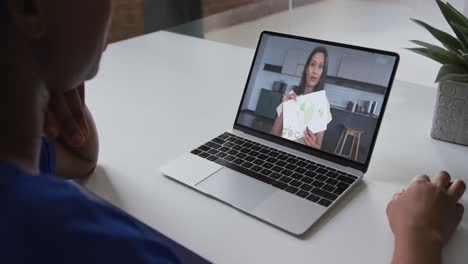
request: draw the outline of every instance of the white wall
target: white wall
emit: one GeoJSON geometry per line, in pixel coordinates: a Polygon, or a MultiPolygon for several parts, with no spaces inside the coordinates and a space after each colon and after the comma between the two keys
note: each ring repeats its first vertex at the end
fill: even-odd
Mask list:
{"type": "MultiPolygon", "coordinates": [[[[261,89],[272,89],[273,82],[281,80],[288,84],[287,90],[291,90],[292,85],[298,85],[300,81],[299,77],[266,71],[263,68],[265,64],[269,64],[283,66],[287,54],[289,50],[304,50],[305,54],[309,54],[313,49],[320,45],[304,41],[287,39],[274,36],[268,36],[264,35],[260,47],[259,53],[257,57],[248,90],[246,95],[246,99],[243,104],[242,109],[247,109],[255,111],[261,89]]],[[[383,95],[366,92],[360,90],[341,87],[335,85],[327,84],[325,88],[332,104],[342,107],[346,107],[348,101],[354,101],[358,99],[378,101],[378,111],[383,100],[383,95]]],[[[344,56],[349,55],[358,56],[364,58],[368,57],[375,61],[375,54],[367,52],[353,50],[325,45],[321,45],[327,48],[329,54],[328,63],[328,75],[333,76],[337,76],[340,71],[341,60],[344,56]]]]}

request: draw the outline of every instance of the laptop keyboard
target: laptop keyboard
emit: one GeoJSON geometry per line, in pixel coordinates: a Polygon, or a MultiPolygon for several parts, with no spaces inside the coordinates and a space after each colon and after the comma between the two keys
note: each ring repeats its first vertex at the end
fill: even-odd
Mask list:
{"type": "Polygon", "coordinates": [[[335,169],[293,155],[234,135],[229,133],[224,133],[203,145],[191,151],[191,153],[218,164],[224,166],[285,191],[323,206],[327,207],[341,195],[353,182],[357,180],[357,177],[335,169]]]}

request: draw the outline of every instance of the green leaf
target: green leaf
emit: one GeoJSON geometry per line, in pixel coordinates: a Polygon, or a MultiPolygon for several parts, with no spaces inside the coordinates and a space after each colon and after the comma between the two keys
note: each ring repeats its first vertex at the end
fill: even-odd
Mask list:
{"type": "Polygon", "coordinates": [[[439,82],[447,80],[464,80],[465,77],[467,81],[468,79],[468,71],[463,68],[456,65],[446,64],[441,67],[435,81],[436,83],[439,82]]]}
{"type": "Polygon", "coordinates": [[[432,51],[427,48],[408,48],[408,50],[412,51],[419,54],[436,61],[442,64],[449,64],[451,63],[450,59],[448,59],[444,56],[439,56],[441,55],[436,53],[430,52],[432,51]]]}
{"type": "Polygon", "coordinates": [[[457,28],[452,25],[454,24],[458,24],[468,26],[468,19],[454,8],[451,6],[445,3],[440,0],[436,0],[437,3],[442,13],[454,32],[461,41],[465,51],[468,51],[468,47],[463,43],[468,43],[468,41],[465,37],[457,28]]]}
{"type": "Polygon", "coordinates": [[[456,38],[449,34],[445,32],[435,28],[422,21],[415,19],[411,19],[412,21],[428,30],[436,39],[442,43],[444,47],[455,52],[459,52],[459,50],[463,50],[463,47],[459,40],[456,39],[456,38]]]}
{"type": "MultiPolygon", "coordinates": [[[[456,53],[446,50],[438,46],[427,43],[422,41],[416,40],[411,40],[411,42],[426,48],[432,51],[432,53],[438,54],[442,55],[448,59],[446,60],[450,60],[452,64],[457,64],[464,65],[465,63],[462,57],[456,53]]],[[[468,68],[468,63],[467,66],[468,68]]]]}
{"type": "Polygon", "coordinates": [[[416,40],[409,40],[412,42],[423,47],[431,49],[437,50],[437,52],[448,52],[446,53],[450,52],[442,48],[432,44],[427,43],[422,41],[416,40]]]}
{"type": "Polygon", "coordinates": [[[451,11],[457,16],[457,20],[461,21],[462,22],[461,25],[468,26],[468,18],[460,12],[448,2],[446,4],[451,11]]]}
{"type": "Polygon", "coordinates": [[[464,60],[462,56],[434,45],[419,41],[412,41],[415,43],[424,47],[425,48],[409,48],[409,50],[434,60],[442,64],[448,64],[457,65],[461,67],[468,67],[468,63],[464,60]]]}
{"type": "MultiPolygon", "coordinates": [[[[430,50],[434,53],[443,55],[447,58],[447,62],[449,60],[452,62],[448,64],[450,64],[457,65],[468,69],[468,61],[464,59],[464,57],[457,53],[455,53],[451,51],[446,50],[442,48],[425,42],[416,40],[411,40],[411,42],[426,48],[430,50]]],[[[440,62],[443,64],[445,63],[440,62]]]]}
{"type": "Polygon", "coordinates": [[[452,23],[452,26],[456,28],[459,32],[459,33],[463,35],[462,42],[462,44],[465,46],[463,47],[468,47],[468,28],[462,25],[456,23],[452,23]]]}

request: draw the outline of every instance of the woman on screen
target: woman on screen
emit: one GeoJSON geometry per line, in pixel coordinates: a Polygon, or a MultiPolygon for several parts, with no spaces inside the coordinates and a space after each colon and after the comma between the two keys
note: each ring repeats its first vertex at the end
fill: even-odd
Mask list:
{"type": "MultiPolygon", "coordinates": [[[[304,68],[300,83],[297,89],[289,93],[283,97],[283,102],[290,100],[296,100],[297,96],[303,95],[323,90],[326,76],[327,76],[328,60],[328,53],[325,47],[316,47],[310,54],[304,68]]],[[[305,129],[304,134],[304,144],[314,148],[321,149],[321,147],[324,135],[324,131],[314,134],[309,129],[305,129]]],[[[282,136],[283,130],[283,112],[281,111],[275,121],[271,133],[278,136],[282,136]]]]}

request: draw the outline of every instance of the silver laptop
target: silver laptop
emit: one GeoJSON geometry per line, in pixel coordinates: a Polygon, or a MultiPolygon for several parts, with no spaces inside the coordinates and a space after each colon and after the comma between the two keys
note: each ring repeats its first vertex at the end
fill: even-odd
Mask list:
{"type": "Polygon", "coordinates": [[[399,60],[399,55],[391,52],[271,32],[262,32],[232,130],[218,136],[181,156],[159,169],[164,175],[290,233],[300,235],[305,232],[360,182],[368,168],[399,60]]]}

